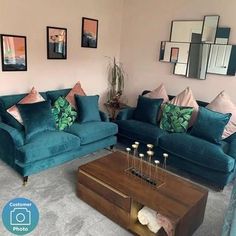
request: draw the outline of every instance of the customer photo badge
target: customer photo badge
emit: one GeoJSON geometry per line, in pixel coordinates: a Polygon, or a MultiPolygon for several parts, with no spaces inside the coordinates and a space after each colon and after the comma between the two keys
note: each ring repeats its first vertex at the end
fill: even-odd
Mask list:
{"type": "Polygon", "coordinates": [[[3,223],[7,230],[14,234],[15,235],[25,235],[33,231],[36,227],[38,223],[39,219],[39,212],[35,204],[31,201],[25,198],[15,198],[10,201],[5,205],[3,210],[2,213],[2,219],[3,223]]]}

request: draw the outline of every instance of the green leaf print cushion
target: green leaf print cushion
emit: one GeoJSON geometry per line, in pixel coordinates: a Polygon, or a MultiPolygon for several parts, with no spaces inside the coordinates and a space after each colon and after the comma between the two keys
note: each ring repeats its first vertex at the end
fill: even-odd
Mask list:
{"type": "Polygon", "coordinates": [[[188,126],[193,110],[193,108],[191,107],[184,107],[178,106],[171,104],[166,104],[163,106],[163,110],[162,117],[160,123],[160,128],[167,131],[171,132],[182,133],[187,131],[188,126]]]}
{"type": "Polygon", "coordinates": [[[77,117],[77,113],[73,107],[70,104],[64,97],[59,97],[55,102],[53,108],[52,107],[52,112],[54,116],[55,122],[56,120],[56,125],[59,130],[63,130],[73,124],[77,117]]]}

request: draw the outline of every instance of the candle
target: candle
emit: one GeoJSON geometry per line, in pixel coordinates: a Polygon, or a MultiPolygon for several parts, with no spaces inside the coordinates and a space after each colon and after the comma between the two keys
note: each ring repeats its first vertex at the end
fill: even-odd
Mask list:
{"type": "Polygon", "coordinates": [[[150,150],[151,149],[153,148],[153,144],[147,144],[147,146],[150,150]]]}

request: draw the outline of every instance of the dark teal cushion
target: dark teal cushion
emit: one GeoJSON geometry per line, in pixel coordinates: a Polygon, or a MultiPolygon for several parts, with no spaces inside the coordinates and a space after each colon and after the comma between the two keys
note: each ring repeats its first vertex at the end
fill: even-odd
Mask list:
{"type": "Polygon", "coordinates": [[[44,102],[40,102],[31,104],[17,104],[17,106],[21,115],[25,129],[26,137],[26,141],[28,142],[29,141],[31,137],[40,132],[48,130],[54,130],[56,129],[56,125],[51,109],[50,101],[42,101],[44,102]]]}
{"type": "Polygon", "coordinates": [[[170,132],[182,133],[187,131],[189,122],[193,111],[193,108],[191,107],[184,107],[171,104],[168,104],[168,103],[163,106],[162,117],[160,123],[160,128],[170,132]]]}
{"type": "Polygon", "coordinates": [[[65,98],[60,96],[55,102],[53,106],[52,111],[54,118],[56,122],[56,125],[59,130],[63,130],[68,127],[72,125],[75,121],[77,117],[77,113],[75,110],[65,98]]]}
{"type": "Polygon", "coordinates": [[[100,118],[98,103],[99,97],[98,95],[90,96],[83,96],[75,95],[78,111],[78,121],[81,123],[93,121],[101,121],[101,116],[100,118]]]}
{"type": "Polygon", "coordinates": [[[66,97],[68,93],[69,93],[71,89],[69,88],[65,88],[67,89],[61,89],[57,90],[47,91],[46,94],[49,100],[51,100],[52,104],[54,104],[57,99],[61,96],[62,97],[66,97]]]}
{"type": "Polygon", "coordinates": [[[167,132],[161,129],[156,125],[153,125],[149,123],[135,120],[117,120],[116,123],[118,124],[119,130],[119,135],[134,140],[140,141],[146,143],[151,143],[156,145],[158,144],[158,140],[160,136],[167,133],[167,132]]]}
{"type": "Polygon", "coordinates": [[[77,137],[71,134],[65,132],[59,131],[45,131],[33,136],[30,141],[30,142],[23,146],[17,149],[17,152],[16,159],[24,163],[34,162],[35,161],[40,160],[70,151],[76,149],[80,148],[80,139],[77,137]]]}
{"type": "Polygon", "coordinates": [[[95,142],[117,134],[118,130],[118,128],[116,124],[111,122],[94,122],[78,123],[76,122],[71,126],[65,130],[65,131],[77,136],[81,139],[81,145],[83,145],[95,142]]]}
{"type": "Polygon", "coordinates": [[[222,140],[222,136],[224,129],[230,118],[232,114],[230,113],[225,114],[216,112],[203,107],[199,107],[199,111],[198,114],[197,119],[190,133],[192,135],[206,140],[213,143],[220,144],[221,140],[222,140]]]}
{"type": "Polygon", "coordinates": [[[139,96],[137,106],[134,112],[134,118],[137,120],[149,123],[155,125],[157,124],[157,116],[161,105],[163,101],[163,99],[154,99],[148,98],[141,96],[139,96]]]}
{"type": "Polygon", "coordinates": [[[235,163],[235,159],[225,153],[220,145],[214,144],[202,139],[183,133],[182,134],[178,133],[174,133],[161,136],[159,140],[159,145],[163,150],[200,166],[204,166],[204,167],[226,173],[231,172],[234,168],[235,163]]]}

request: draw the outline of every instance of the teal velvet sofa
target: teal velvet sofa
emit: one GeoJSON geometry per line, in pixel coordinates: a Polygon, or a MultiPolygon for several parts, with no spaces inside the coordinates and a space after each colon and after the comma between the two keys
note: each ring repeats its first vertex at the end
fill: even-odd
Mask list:
{"type": "MultiPolygon", "coordinates": [[[[169,154],[167,164],[176,168],[181,169],[192,174],[204,179],[209,183],[221,189],[235,177],[236,167],[235,169],[236,149],[236,133],[221,142],[221,145],[214,144],[198,137],[192,136],[189,131],[186,133],[169,133],[159,128],[159,126],[134,119],[134,114],[135,108],[128,108],[123,110],[118,114],[116,122],[118,125],[118,141],[127,145],[130,146],[132,142],[139,141],[141,145],[141,149],[146,146],[147,143],[151,143],[155,145],[155,158],[162,159],[163,154],[164,152],[169,154]]],[[[206,106],[207,102],[197,101],[200,106],[206,106]]],[[[144,91],[143,94],[147,93],[149,91],[144,91]]],[[[174,96],[169,96],[171,100],[174,96]]]]}
{"type": "MultiPolygon", "coordinates": [[[[20,94],[16,95],[0,96],[0,115],[1,119],[0,126],[0,159],[2,160],[16,170],[19,174],[23,176],[26,182],[29,176],[46,169],[63,164],[76,158],[84,156],[92,152],[115,145],[117,141],[116,135],[118,131],[117,125],[110,122],[105,113],[100,111],[101,121],[81,123],[75,123],[64,131],[45,131],[37,134],[27,142],[25,138],[24,128],[5,111],[10,107],[20,101],[27,94],[20,94]]],[[[71,89],[60,89],[62,90],[57,90],[40,93],[45,99],[50,99],[52,103],[60,96],[66,96],[71,89]]]]}

